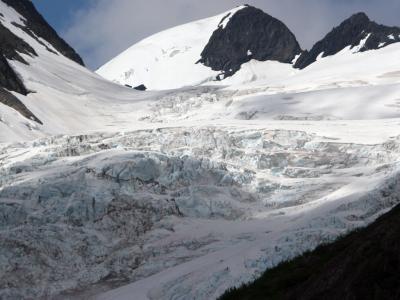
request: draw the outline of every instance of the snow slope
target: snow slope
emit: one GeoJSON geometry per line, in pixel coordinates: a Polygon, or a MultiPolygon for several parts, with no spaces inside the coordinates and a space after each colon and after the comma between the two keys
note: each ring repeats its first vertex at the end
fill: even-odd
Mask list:
{"type": "MultiPolygon", "coordinates": [[[[169,91],[138,92],[107,81],[64,57],[51,52],[10,21],[20,19],[17,13],[0,2],[0,9],[5,17],[1,22],[34,47],[39,57],[23,56],[30,64],[11,63],[32,93],[17,97],[42,121],[43,126],[26,119],[7,106],[0,105],[0,299],[57,297],[112,299],[214,299],[230,286],[249,280],[267,268],[353,229],[369,223],[399,202],[399,175],[400,71],[399,44],[394,44],[379,50],[353,54],[348,48],[335,56],[323,58],[300,72],[280,63],[251,61],[232,77],[219,84],[196,85],[169,91]]],[[[195,50],[175,55],[183,60],[195,55],[195,50]]],[[[202,83],[191,78],[184,85],[202,83]]],[[[210,24],[216,27],[220,20],[212,18],[210,24]]]]}
{"type": "MultiPolygon", "coordinates": [[[[14,61],[10,62],[22,77],[25,84],[33,92],[26,96],[16,95],[44,124],[43,126],[24,118],[7,106],[0,105],[0,142],[27,140],[48,135],[102,131],[131,130],[159,126],[160,122],[168,126],[189,126],[195,122],[212,125],[219,120],[223,123],[230,122],[244,125],[245,121],[278,120],[302,121],[327,119],[334,120],[385,119],[399,117],[398,89],[400,64],[399,54],[400,44],[393,44],[382,49],[358,53],[348,47],[334,56],[323,58],[302,71],[294,69],[289,65],[271,61],[261,62],[253,60],[243,65],[239,72],[221,82],[208,82],[204,85],[189,87],[178,90],[151,92],[142,93],[111,83],[60,55],[48,51],[45,47],[11,22],[20,22],[18,14],[0,1],[2,11],[5,17],[2,23],[18,36],[28,42],[39,55],[35,57],[22,55],[30,65],[25,65],[14,61]]],[[[206,26],[211,32],[219,23],[225,14],[185,25],[160,33],[159,37],[172,42],[171,33],[181,37],[180,41],[189,45],[199,46],[199,42],[187,39],[187,35],[198,38],[205,38],[209,32],[202,31],[205,35],[193,34],[193,30],[206,26]]],[[[287,122],[294,128],[300,123],[287,122]]],[[[165,76],[167,82],[171,77],[175,80],[176,76],[165,76]]],[[[182,53],[173,57],[187,57],[182,53]]],[[[145,40],[153,41],[155,36],[145,40]]],[[[185,65],[176,61],[176,65],[185,65]]]]}
{"type": "Polygon", "coordinates": [[[29,66],[12,62],[22,76],[27,87],[34,92],[26,96],[18,96],[21,100],[44,124],[43,126],[24,118],[8,107],[0,106],[1,123],[0,142],[26,140],[51,134],[81,133],[97,131],[128,130],[161,126],[185,126],[198,122],[205,124],[225,123],[230,122],[245,125],[247,121],[278,120],[289,120],[293,129],[300,124],[292,121],[315,120],[337,120],[386,119],[399,117],[398,101],[400,60],[397,54],[400,48],[397,43],[383,49],[355,54],[344,51],[336,56],[324,58],[302,71],[293,70],[290,66],[274,62],[248,62],[237,74],[223,82],[230,87],[215,85],[211,87],[203,86],[172,91],[147,92],[143,93],[107,82],[96,75],[62,57],[46,52],[36,58],[26,57],[29,66]]]}
{"type": "Polygon", "coordinates": [[[211,70],[211,69],[196,63],[201,58],[200,54],[208,42],[211,35],[219,26],[225,26],[231,16],[245,6],[241,6],[228,12],[212,17],[172,28],[154,35],[145,39],[134,45],[112,60],[97,70],[98,74],[114,82],[136,86],[143,84],[149,89],[156,90],[180,88],[186,86],[197,85],[209,81],[214,80],[219,73],[211,70]],[[230,13],[230,17],[226,18],[221,25],[221,20],[230,13]]]}

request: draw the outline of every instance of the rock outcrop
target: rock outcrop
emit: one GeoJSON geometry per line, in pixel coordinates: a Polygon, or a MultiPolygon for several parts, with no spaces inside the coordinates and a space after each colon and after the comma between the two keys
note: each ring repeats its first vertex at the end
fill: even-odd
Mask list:
{"type": "Polygon", "coordinates": [[[251,6],[246,6],[232,15],[227,15],[221,22],[218,28],[212,35],[208,43],[201,54],[201,58],[199,62],[217,71],[221,71],[224,77],[230,76],[239,70],[242,64],[254,59],[261,61],[272,60],[278,61],[284,63],[291,63],[296,56],[301,53],[301,49],[293,33],[280,21],[265,13],[261,10],[251,6]],[[231,19],[225,24],[227,18],[231,19]]]}
{"type": "Polygon", "coordinates": [[[357,13],[348,18],[337,27],[336,27],[320,41],[314,45],[310,51],[305,51],[296,62],[295,67],[302,69],[308,66],[317,60],[318,56],[322,55],[324,57],[334,55],[349,46],[352,48],[359,46],[358,52],[362,52],[381,48],[400,41],[400,28],[396,27],[390,27],[378,24],[370,20],[365,13],[357,13]]]}

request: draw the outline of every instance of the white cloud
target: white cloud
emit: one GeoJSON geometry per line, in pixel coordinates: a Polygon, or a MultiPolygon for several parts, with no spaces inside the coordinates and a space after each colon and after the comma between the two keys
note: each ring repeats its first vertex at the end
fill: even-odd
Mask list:
{"type": "MultiPolygon", "coordinates": [[[[243,3],[243,1],[231,0],[126,0],[92,0],[89,8],[76,13],[68,29],[63,35],[82,55],[87,65],[92,68],[96,68],[121,52],[136,42],[150,35],[170,27],[223,12],[243,3]]],[[[397,20],[396,12],[400,10],[400,0],[385,0],[385,5],[372,0],[249,0],[245,2],[253,5],[282,20],[296,35],[303,47],[307,48],[345,18],[358,11],[364,10],[373,18],[381,22],[394,25],[397,20]]]]}

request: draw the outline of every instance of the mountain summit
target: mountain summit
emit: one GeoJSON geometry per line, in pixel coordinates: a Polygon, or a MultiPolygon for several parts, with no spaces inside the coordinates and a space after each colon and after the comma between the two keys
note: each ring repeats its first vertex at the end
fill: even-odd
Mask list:
{"type": "Polygon", "coordinates": [[[285,24],[262,11],[254,7],[246,5],[240,10],[233,14],[229,13],[223,18],[217,29],[213,33],[208,43],[202,52],[200,62],[216,71],[222,71],[226,77],[231,75],[238,71],[242,64],[254,59],[261,61],[272,60],[284,63],[291,63],[296,55],[300,54],[302,50],[293,33],[289,30],[285,24]]]}
{"type": "MultiPolygon", "coordinates": [[[[150,90],[171,89],[207,83],[231,77],[243,69],[246,64],[252,61],[264,62],[268,61],[286,64],[294,63],[294,68],[303,69],[317,61],[318,57],[332,56],[348,47],[354,53],[381,48],[400,41],[400,28],[380,25],[370,20],[365,13],[356,13],[336,27],[321,40],[314,45],[310,51],[302,51],[300,46],[295,36],[284,23],[257,8],[247,5],[242,5],[222,14],[209,18],[196,21],[169,29],[149,37],[134,45],[97,70],[98,74],[110,80],[123,85],[135,86],[144,85],[150,90]]],[[[259,73],[249,77],[258,78],[259,73]]]]}
{"type": "Polygon", "coordinates": [[[344,21],[337,27],[336,27],[320,41],[314,45],[310,51],[305,51],[297,61],[294,67],[302,69],[316,61],[318,56],[322,54],[323,57],[334,55],[350,45],[351,50],[358,47],[354,52],[365,52],[363,51],[378,49],[400,41],[400,28],[396,27],[391,27],[378,24],[370,20],[368,16],[365,13],[361,12],[353,15],[344,21]]]}
{"type": "Polygon", "coordinates": [[[98,74],[110,80],[124,85],[135,86],[143,84],[150,89],[170,89],[199,84],[225,78],[234,74],[246,63],[253,59],[261,61],[271,60],[286,63],[291,63],[295,56],[301,53],[301,49],[293,33],[280,21],[265,13],[261,10],[248,5],[242,5],[222,14],[182,25],[160,32],[137,43],[97,70],[98,74]]]}

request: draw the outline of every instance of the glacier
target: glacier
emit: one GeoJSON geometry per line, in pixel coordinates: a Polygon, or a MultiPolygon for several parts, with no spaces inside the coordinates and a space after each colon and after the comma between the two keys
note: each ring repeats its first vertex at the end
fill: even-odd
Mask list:
{"type": "Polygon", "coordinates": [[[0,264],[7,287],[0,290],[3,298],[60,295],[104,299],[186,299],[188,294],[201,299],[214,298],[232,285],[249,280],[269,267],[333,239],[353,229],[367,224],[399,202],[398,191],[399,170],[396,162],[400,149],[399,138],[377,145],[342,143],[302,131],[211,127],[207,128],[172,128],[144,130],[116,134],[110,133],[74,136],[58,136],[2,147],[0,153],[2,163],[0,189],[2,254],[0,264]],[[99,296],[98,292],[130,282],[135,283],[99,296]]]}

